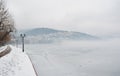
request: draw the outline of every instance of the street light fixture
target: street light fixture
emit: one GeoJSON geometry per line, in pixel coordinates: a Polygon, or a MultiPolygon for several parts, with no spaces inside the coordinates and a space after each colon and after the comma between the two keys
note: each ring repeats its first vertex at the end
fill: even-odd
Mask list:
{"type": "Polygon", "coordinates": [[[20,34],[20,35],[22,39],[22,50],[24,53],[24,37],[27,35],[23,34],[20,34]]]}

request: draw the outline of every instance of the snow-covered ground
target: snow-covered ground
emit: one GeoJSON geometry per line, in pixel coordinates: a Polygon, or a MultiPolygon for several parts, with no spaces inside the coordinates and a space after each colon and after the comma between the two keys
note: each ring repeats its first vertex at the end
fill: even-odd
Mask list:
{"type": "MultiPolygon", "coordinates": [[[[30,60],[27,55],[28,54],[23,53],[21,49],[16,48],[12,46],[10,46],[12,50],[11,51],[10,53],[0,58],[0,76],[36,76],[32,65],[30,60]]],[[[0,48],[1,51],[5,49],[7,47],[5,46],[0,48]]]]}
{"type": "Polygon", "coordinates": [[[25,45],[26,50],[25,50],[30,56],[34,64],[39,76],[120,76],[120,49],[119,44],[120,46],[120,40],[119,40],[115,39],[117,40],[112,40],[94,41],[80,41],[76,42],[68,41],[62,43],[50,44],[39,44],[29,45],[25,45]]]}

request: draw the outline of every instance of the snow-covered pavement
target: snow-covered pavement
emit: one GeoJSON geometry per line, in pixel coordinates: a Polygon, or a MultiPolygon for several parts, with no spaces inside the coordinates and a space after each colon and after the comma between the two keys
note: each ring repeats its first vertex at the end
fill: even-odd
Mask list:
{"type": "MultiPolygon", "coordinates": [[[[11,51],[10,53],[0,58],[0,76],[36,76],[35,72],[32,65],[30,60],[28,56],[26,55],[28,54],[23,53],[21,49],[13,47],[14,46],[10,46],[12,50],[11,51]]],[[[0,50],[6,49],[4,48],[7,46],[0,48],[0,50]]]]}

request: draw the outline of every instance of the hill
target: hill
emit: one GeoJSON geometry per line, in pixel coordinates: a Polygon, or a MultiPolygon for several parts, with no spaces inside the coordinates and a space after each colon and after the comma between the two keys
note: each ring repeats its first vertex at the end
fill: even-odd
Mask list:
{"type": "Polygon", "coordinates": [[[84,33],[78,32],[69,31],[57,30],[49,28],[37,28],[29,30],[22,32],[26,34],[27,38],[26,37],[26,42],[29,43],[29,42],[32,43],[30,42],[35,43],[33,42],[37,43],[35,42],[40,43],[49,43],[57,41],[66,40],[90,40],[97,39],[97,37],[84,33]]]}

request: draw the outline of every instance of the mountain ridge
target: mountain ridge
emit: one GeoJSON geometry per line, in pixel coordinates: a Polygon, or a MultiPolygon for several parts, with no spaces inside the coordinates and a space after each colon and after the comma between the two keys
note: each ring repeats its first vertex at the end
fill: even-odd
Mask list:
{"type": "MultiPolygon", "coordinates": [[[[56,29],[52,29],[52,28],[34,28],[34,29],[31,29],[24,32],[22,33],[26,33],[28,35],[50,34],[50,33],[56,33],[57,32],[58,33],[58,32],[74,32],[74,33],[78,33],[78,34],[86,34],[86,35],[90,35],[90,34],[82,33],[82,32],[76,32],[76,31],[65,31],[65,30],[56,30],[56,29]],[[37,33],[37,34],[34,34],[34,33],[37,33]],[[45,33],[48,32],[48,33],[45,33]]],[[[92,35],[91,36],[92,36],[92,35]]]]}
{"type": "Polygon", "coordinates": [[[69,40],[94,40],[98,38],[95,36],[93,36],[89,34],[78,32],[69,31],[59,30],[48,28],[36,28],[22,32],[25,33],[27,37],[25,38],[26,40],[25,41],[29,43],[31,42],[34,43],[34,42],[39,43],[50,43],[58,41],[69,40]]]}

